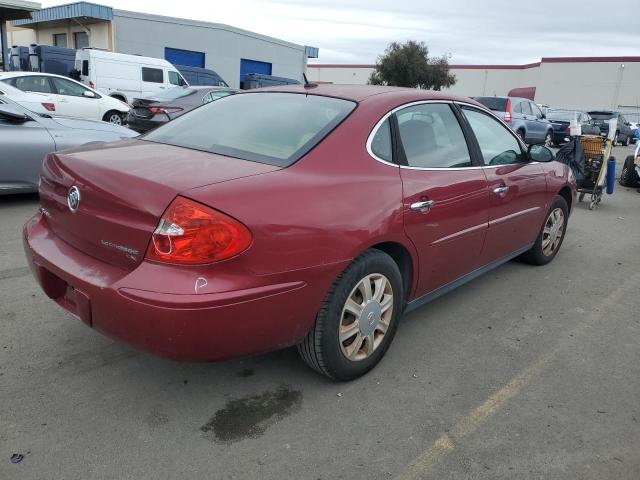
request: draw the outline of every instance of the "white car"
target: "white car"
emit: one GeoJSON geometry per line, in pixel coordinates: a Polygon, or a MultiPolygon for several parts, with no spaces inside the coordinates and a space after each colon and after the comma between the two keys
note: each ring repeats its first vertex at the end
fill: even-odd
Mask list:
{"type": "Polygon", "coordinates": [[[55,104],[55,111],[47,112],[53,115],[74,118],[100,120],[116,124],[122,125],[130,109],[129,105],[117,99],[100,93],[72,79],[58,75],[35,72],[5,72],[0,74],[0,87],[3,84],[12,86],[24,92],[33,93],[43,93],[51,97],[55,104]]]}
{"type": "Polygon", "coordinates": [[[8,84],[2,83],[0,85],[0,98],[5,97],[21,105],[25,108],[35,113],[42,114],[55,115],[56,109],[56,104],[51,95],[43,93],[36,93],[24,92],[8,84]]]}

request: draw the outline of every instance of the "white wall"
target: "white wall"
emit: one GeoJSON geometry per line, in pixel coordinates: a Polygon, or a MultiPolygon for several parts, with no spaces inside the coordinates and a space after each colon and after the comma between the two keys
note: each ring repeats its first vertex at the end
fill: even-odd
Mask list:
{"type": "Polygon", "coordinates": [[[302,46],[223,25],[116,10],[114,10],[115,50],[120,53],[135,54],[160,58],[164,58],[165,47],[205,52],[205,67],[215,70],[231,87],[239,87],[240,65],[241,58],[272,63],[272,75],[291,78],[301,81],[306,64],[306,57],[302,46]]]}

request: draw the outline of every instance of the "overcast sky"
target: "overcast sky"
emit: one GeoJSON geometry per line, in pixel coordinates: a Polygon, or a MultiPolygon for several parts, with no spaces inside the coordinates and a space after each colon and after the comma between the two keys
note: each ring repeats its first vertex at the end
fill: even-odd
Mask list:
{"type": "MultiPolygon", "coordinates": [[[[451,64],[526,63],[538,61],[542,56],[599,56],[640,55],[640,3],[632,6],[637,0],[531,0],[520,2],[512,0],[330,0],[318,1],[288,0],[233,0],[215,1],[181,0],[94,0],[117,8],[228,24],[300,44],[320,47],[320,58],[309,63],[373,63],[391,41],[417,40],[426,42],[433,55],[451,54],[451,64]]],[[[43,0],[45,8],[65,2],[43,0]]],[[[179,47],[168,40],[162,40],[169,46],[179,47]]]]}

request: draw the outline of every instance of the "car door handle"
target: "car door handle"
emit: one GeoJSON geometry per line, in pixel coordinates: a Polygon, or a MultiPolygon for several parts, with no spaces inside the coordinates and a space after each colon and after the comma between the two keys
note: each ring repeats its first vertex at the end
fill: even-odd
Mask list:
{"type": "Polygon", "coordinates": [[[498,187],[493,190],[494,194],[499,195],[497,196],[503,197],[505,196],[509,189],[509,187],[507,186],[500,186],[502,187],[498,187]]]}
{"type": "Polygon", "coordinates": [[[410,205],[410,209],[421,213],[425,213],[433,206],[435,202],[433,200],[429,200],[427,201],[415,202],[410,205]]]}

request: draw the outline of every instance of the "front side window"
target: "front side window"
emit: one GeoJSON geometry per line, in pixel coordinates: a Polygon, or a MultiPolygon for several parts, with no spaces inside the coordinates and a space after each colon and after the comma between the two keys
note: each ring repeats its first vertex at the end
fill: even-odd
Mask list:
{"type": "Polygon", "coordinates": [[[423,168],[443,168],[466,167],[471,166],[471,159],[464,135],[452,108],[447,104],[422,104],[408,107],[396,113],[399,129],[400,138],[405,154],[408,166],[423,168]]]}
{"type": "Polygon", "coordinates": [[[25,76],[23,77],[17,77],[12,79],[12,85],[20,90],[27,92],[53,93],[51,87],[48,77],[38,76],[25,76]]]}
{"type": "Polygon", "coordinates": [[[83,96],[85,91],[89,91],[86,88],[76,83],[62,78],[52,77],[53,82],[57,92],[60,95],[73,96],[77,96],[79,97],[83,96]]]}
{"type": "Polygon", "coordinates": [[[534,103],[530,103],[531,108],[534,116],[536,116],[536,118],[541,119],[543,116],[543,114],[539,107],[534,103]]]}
{"type": "Polygon", "coordinates": [[[178,72],[174,71],[168,71],[168,75],[169,83],[173,85],[179,86],[183,86],[187,84],[186,83],[182,77],[178,72]]]}
{"type": "Polygon", "coordinates": [[[463,112],[469,123],[474,133],[479,145],[485,165],[501,165],[519,163],[524,161],[524,156],[519,143],[514,136],[508,129],[496,120],[488,115],[474,109],[463,108],[463,112]]]}
{"type": "Polygon", "coordinates": [[[200,107],[156,129],[145,136],[144,140],[174,145],[277,166],[288,166],[298,160],[316,145],[352,112],[357,103],[346,100],[315,95],[270,92],[266,93],[246,93],[228,96],[200,107]]]}
{"type": "Polygon", "coordinates": [[[142,81],[146,82],[157,83],[164,83],[163,73],[162,69],[151,68],[147,67],[142,67],[142,81]]]}
{"type": "Polygon", "coordinates": [[[82,63],[82,72],[81,72],[83,76],[88,76],[89,74],[89,61],[87,60],[83,60],[82,63]]]}

